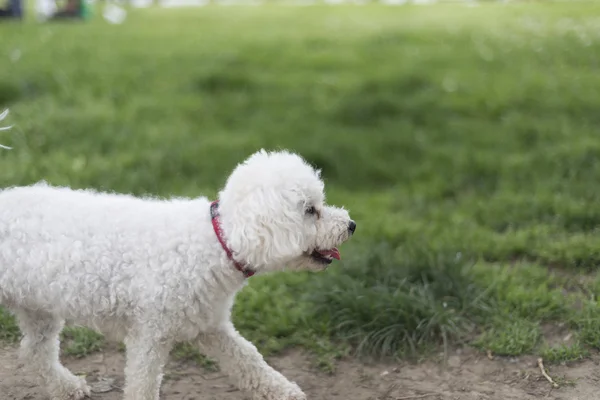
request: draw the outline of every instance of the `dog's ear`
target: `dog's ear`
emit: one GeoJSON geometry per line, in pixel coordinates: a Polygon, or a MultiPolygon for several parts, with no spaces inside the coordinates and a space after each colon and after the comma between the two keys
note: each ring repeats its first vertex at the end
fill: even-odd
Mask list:
{"type": "Polygon", "coordinates": [[[285,263],[302,254],[303,248],[302,214],[296,209],[287,209],[297,204],[281,192],[271,191],[264,189],[251,192],[233,204],[229,203],[223,204],[222,214],[227,242],[234,254],[236,260],[256,270],[277,269],[285,267],[285,263]]]}

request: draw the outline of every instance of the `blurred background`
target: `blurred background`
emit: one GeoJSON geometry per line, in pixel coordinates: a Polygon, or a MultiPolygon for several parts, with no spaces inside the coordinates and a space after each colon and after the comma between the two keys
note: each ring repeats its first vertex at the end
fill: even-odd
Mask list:
{"type": "MultiPolygon", "coordinates": [[[[130,4],[89,3],[81,18],[41,21],[35,3],[25,5],[23,19],[0,18],[0,109],[11,109],[3,124],[14,128],[0,132],[0,142],[13,150],[0,149],[0,186],[5,187],[45,180],[56,185],[163,196],[214,196],[234,166],[259,148],[295,150],[324,172],[328,202],[348,208],[358,225],[356,236],[342,247],[342,261],[321,274],[276,274],[252,278],[235,305],[235,325],[267,355],[295,345],[318,354],[321,368],[333,370],[340,355],[364,355],[409,358],[434,348],[465,344],[496,355],[538,354],[550,361],[572,361],[587,357],[600,347],[600,312],[595,301],[599,289],[600,155],[600,4],[587,2],[462,2],[392,6],[379,3],[298,6],[284,0],[254,6],[211,3],[201,7],[134,7],[130,4]]],[[[67,352],[82,354],[102,350],[102,337],[70,330],[67,352]]],[[[15,340],[19,334],[10,315],[0,310],[0,339],[15,340]]]]}

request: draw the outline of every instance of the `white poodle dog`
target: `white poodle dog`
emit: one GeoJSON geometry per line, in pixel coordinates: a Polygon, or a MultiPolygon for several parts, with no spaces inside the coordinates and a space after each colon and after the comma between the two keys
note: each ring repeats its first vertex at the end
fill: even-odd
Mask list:
{"type": "Polygon", "coordinates": [[[298,400],[307,398],[301,389],[267,364],[255,347],[238,333],[231,322],[231,310],[236,292],[243,288],[250,275],[285,269],[321,271],[341,255],[336,248],[353,234],[356,226],[346,210],[325,205],[324,186],[319,173],[297,155],[287,152],[266,152],[261,150],[234,169],[215,203],[204,198],[162,200],[55,187],[44,184],[6,189],[0,192],[0,303],[16,314],[22,332],[21,353],[24,362],[46,387],[52,400],[80,400],[91,393],[84,379],[74,375],[59,362],[59,334],[66,321],[88,326],[126,344],[124,400],[158,400],[163,368],[175,341],[193,341],[206,354],[215,357],[237,385],[255,399],[272,400],[298,400]]]}

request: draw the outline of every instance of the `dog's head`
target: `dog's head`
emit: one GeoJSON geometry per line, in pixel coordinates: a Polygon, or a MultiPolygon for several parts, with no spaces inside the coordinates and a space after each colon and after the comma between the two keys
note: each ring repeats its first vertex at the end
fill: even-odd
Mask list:
{"type": "Polygon", "coordinates": [[[325,205],[324,184],[320,177],[320,171],[314,169],[299,156],[288,152],[268,152],[261,150],[236,167],[219,195],[221,220],[227,244],[233,252],[235,259],[257,271],[270,271],[285,268],[317,270],[325,269],[335,258],[341,258],[337,247],[350,238],[357,226],[345,209],[325,205]]]}

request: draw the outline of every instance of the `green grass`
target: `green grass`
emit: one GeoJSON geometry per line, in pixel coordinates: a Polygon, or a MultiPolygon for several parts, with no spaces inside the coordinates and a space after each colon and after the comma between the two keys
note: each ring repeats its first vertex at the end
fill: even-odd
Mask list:
{"type": "Polygon", "coordinates": [[[218,371],[218,366],[215,361],[200,353],[198,349],[188,343],[178,343],[171,352],[171,357],[177,360],[181,361],[185,361],[192,362],[203,367],[206,371],[218,371]]]}
{"type": "MultiPolygon", "coordinates": [[[[0,107],[10,107],[13,130],[0,134],[0,143],[15,147],[0,154],[0,186],[21,185],[44,179],[54,184],[169,196],[214,196],[234,165],[259,148],[290,148],[324,170],[329,202],[345,205],[359,225],[354,239],[342,247],[343,261],[322,274],[280,274],[252,278],[233,308],[236,326],[268,355],[296,345],[315,352],[317,365],[332,372],[336,359],[348,354],[379,356],[408,356],[435,347],[466,343],[504,355],[535,353],[556,360],[570,360],[600,347],[599,276],[600,158],[600,75],[596,72],[600,53],[599,4],[485,4],[474,9],[455,4],[426,7],[209,7],[185,10],[133,10],[125,24],[111,27],[99,18],[84,24],[0,24],[0,107]],[[543,326],[565,323],[578,338],[580,347],[548,349],[543,326]]],[[[103,348],[102,338],[73,330],[65,333],[70,354],[81,355],[103,348]]],[[[13,320],[0,310],[0,340],[18,340],[13,320]]],[[[184,343],[174,353],[177,357],[207,362],[184,343]]]]}
{"type": "Polygon", "coordinates": [[[475,345],[491,351],[495,354],[502,356],[511,356],[530,353],[536,348],[541,336],[540,328],[538,324],[524,319],[516,319],[507,315],[499,318],[494,327],[484,332],[476,342],[475,340],[475,345]]]}
{"type": "Polygon", "coordinates": [[[562,344],[541,349],[540,355],[546,362],[553,363],[567,363],[581,360],[589,355],[589,351],[578,342],[568,345],[562,344]]]}
{"type": "Polygon", "coordinates": [[[472,264],[466,263],[455,255],[432,254],[423,249],[415,250],[401,248],[395,252],[388,245],[384,244],[364,251],[365,255],[347,264],[342,271],[337,271],[319,279],[315,279],[308,297],[313,306],[314,316],[328,322],[331,334],[342,341],[352,343],[359,354],[380,355],[414,352],[434,342],[448,343],[463,336],[473,330],[473,325],[491,311],[490,290],[475,282],[472,264]]]}
{"type": "Polygon", "coordinates": [[[67,326],[62,332],[61,337],[63,354],[80,358],[88,355],[101,349],[104,343],[104,339],[102,335],[93,331],[76,327],[67,326]]]}
{"type": "Polygon", "coordinates": [[[0,308],[0,340],[5,341],[17,341],[20,337],[20,333],[18,328],[15,322],[13,317],[4,309],[0,308]]]}

